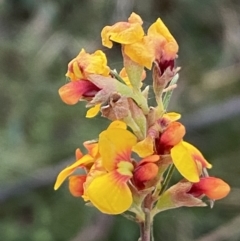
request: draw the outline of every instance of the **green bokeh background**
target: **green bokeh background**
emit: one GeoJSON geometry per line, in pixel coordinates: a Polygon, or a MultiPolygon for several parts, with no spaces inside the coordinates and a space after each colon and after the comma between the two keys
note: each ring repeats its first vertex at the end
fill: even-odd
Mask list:
{"type": "MultiPolygon", "coordinates": [[[[82,141],[93,139],[108,125],[108,121],[100,118],[90,119],[84,118],[86,110],[83,102],[73,106],[66,106],[58,97],[58,90],[66,81],[65,75],[68,62],[84,47],[89,53],[101,48],[106,52],[111,68],[121,69],[122,63],[119,48],[115,46],[111,51],[101,46],[100,31],[106,25],[110,25],[120,20],[126,20],[133,10],[142,16],[146,28],[160,16],[177,40],[180,47],[178,63],[181,68],[179,85],[173,96],[169,110],[183,113],[182,120],[188,131],[185,139],[199,147],[206,157],[213,165],[211,175],[221,177],[231,185],[232,191],[228,197],[216,203],[214,208],[185,208],[167,211],[157,216],[154,224],[156,241],[240,241],[240,156],[240,5],[238,1],[216,0],[189,1],[185,0],[62,0],[1,0],[0,5],[0,241],[133,241],[138,239],[138,228],[136,224],[120,216],[113,217],[101,214],[95,209],[85,206],[83,201],[70,196],[66,183],[56,192],[52,190],[57,173],[64,167],[74,161],[73,153],[77,147],[82,147],[82,141]]],[[[150,83],[150,75],[146,83],[150,83]]],[[[153,101],[152,94],[148,98],[153,101]]]]}

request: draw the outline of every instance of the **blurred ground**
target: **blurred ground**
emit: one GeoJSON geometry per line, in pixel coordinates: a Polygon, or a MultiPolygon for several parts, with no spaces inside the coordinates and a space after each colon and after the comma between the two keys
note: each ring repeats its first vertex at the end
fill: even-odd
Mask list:
{"type": "MultiPolygon", "coordinates": [[[[156,240],[177,241],[240,241],[240,157],[240,19],[240,5],[238,1],[214,0],[191,1],[181,0],[114,0],[58,0],[1,0],[0,6],[0,156],[0,240],[7,241],[130,241],[138,239],[138,226],[120,216],[113,217],[102,215],[94,209],[85,206],[83,202],[69,195],[66,184],[57,192],[53,192],[53,186],[58,170],[75,160],[72,153],[85,140],[93,139],[108,123],[100,118],[94,120],[84,119],[85,111],[84,105],[68,106],[61,102],[57,91],[66,81],[65,76],[67,64],[83,47],[90,52],[101,47],[100,32],[103,27],[120,20],[126,20],[132,11],[141,15],[147,27],[160,16],[177,40],[180,46],[178,65],[182,67],[178,89],[174,93],[169,110],[173,110],[183,113],[183,121],[188,131],[186,139],[198,146],[213,165],[211,175],[221,177],[231,185],[232,191],[228,197],[216,203],[214,209],[204,208],[181,209],[165,212],[157,217],[154,225],[156,240]]],[[[106,50],[112,68],[120,68],[121,64],[119,49],[106,50]]]]}

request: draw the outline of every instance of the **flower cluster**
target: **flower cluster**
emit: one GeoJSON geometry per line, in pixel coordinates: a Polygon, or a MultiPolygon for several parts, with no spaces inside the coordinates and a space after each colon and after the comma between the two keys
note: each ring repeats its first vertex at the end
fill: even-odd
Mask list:
{"type": "Polygon", "coordinates": [[[118,214],[129,211],[136,221],[144,220],[145,209],[149,209],[152,216],[162,211],[183,206],[207,206],[203,199],[205,196],[211,203],[215,200],[225,197],[230,191],[229,185],[221,179],[209,176],[207,170],[212,167],[199,150],[191,144],[183,140],[186,131],[184,125],[179,122],[181,115],[173,112],[167,112],[167,106],[178,79],[179,68],[175,66],[178,50],[178,44],[162,21],[158,18],[145,33],[142,26],[143,22],[139,15],[132,13],[127,22],[119,22],[111,26],[104,27],[101,33],[103,46],[111,48],[115,42],[121,45],[123,60],[123,67],[121,71],[111,70],[107,63],[106,55],[99,49],[91,55],[83,49],[68,65],[67,76],[70,81],[59,89],[59,95],[66,104],[73,105],[81,101],[86,101],[88,109],[86,116],[88,118],[95,117],[100,111],[102,116],[112,121],[109,127],[101,132],[97,140],[83,142],[87,151],[84,155],[80,149],[76,149],[76,161],[59,173],[55,185],[55,191],[68,177],[70,193],[76,197],[81,197],[104,213],[111,214],[118,214]],[[153,88],[156,102],[156,106],[148,106],[148,86],[143,87],[142,81],[146,78],[145,68],[152,71],[153,88]],[[175,168],[184,178],[169,188],[169,181],[175,168]]]}

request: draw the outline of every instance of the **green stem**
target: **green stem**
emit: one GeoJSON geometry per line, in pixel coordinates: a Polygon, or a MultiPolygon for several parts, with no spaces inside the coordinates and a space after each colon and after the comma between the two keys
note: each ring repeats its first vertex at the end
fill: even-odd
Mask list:
{"type": "Polygon", "coordinates": [[[157,103],[156,112],[157,118],[161,118],[165,112],[166,109],[165,109],[162,99],[162,94],[161,97],[159,99],[155,98],[157,99],[157,103]]]}
{"type": "Polygon", "coordinates": [[[151,212],[153,203],[152,202],[152,195],[150,194],[148,194],[145,199],[143,203],[143,207],[142,207],[145,217],[144,221],[140,223],[140,232],[141,238],[140,236],[139,241],[153,241],[152,236],[153,238],[152,229],[152,221],[151,212]]]}
{"type": "Polygon", "coordinates": [[[168,172],[164,181],[159,195],[161,195],[167,188],[173,174],[175,167],[172,163],[168,170],[168,172]]]}
{"type": "Polygon", "coordinates": [[[153,222],[152,220],[151,227],[151,241],[154,241],[154,237],[153,228],[153,222]]]}
{"type": "Polygon", "coordinates": [[[143,241],[151,241],[151,220],[150,211],[148,208],[145,212],[145,217],[144,230],[143,241]]]}
{"type": "Polygon", "coordinates": [[[133,91],[133,97],[136,102],[138,105],[142,110],[145,115],[147,115],[149,113],[149,109],[147,100],[143,95],[140,89],[139,90],[135,89],[133,91]]]}
{"type": "Polygon", "coordinates": [[[134,120],[131,115],[131,113],[129,113],[129,115],[123,119],[126,124],[130,127],[139,140],[143,140],[145,137],[143,133],[142,133],[140,128],[134,120]]]}

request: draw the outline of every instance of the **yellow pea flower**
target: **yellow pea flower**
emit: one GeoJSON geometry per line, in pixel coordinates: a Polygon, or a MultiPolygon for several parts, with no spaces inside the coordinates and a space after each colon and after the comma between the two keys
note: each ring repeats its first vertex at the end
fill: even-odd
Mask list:
{"type": "Polygon", "coordinates": [[[164,59],[166,61],[172,60],[176,58],[177,56],[178,48],[179,48],[177,43],[173,36],[171,34],[167,27],[165,25],[160,18],[158,18],[155,23],[154,23],[149,27],[148,31],[148,35],[149,37],[150,35],[153,46],[155,53],[155,59],[158,60],[164,59]]]}
{"type": "MultiPolygon", "coordinates": [[[[110,68],[107,65],[107,59],[104,53],[100,50],[96,51],[92,54],[87,53],[83,48],[78,55],[73,60],[69,62],[68,66],[68,70],[66,76],[70,78],[71,81],[63,86],[59,90],[59,94],[61,98],[66,104],[73,105],[77,103],[81,99],[85,100],[90,101],[100,89],[95,85],[89,81],[89,75],[94,74],[98,74],[104,76],[108,76],[110,72],[110,68]]],[[[100,109],[101,104],[97,104],[88,110],[86,117],[91,118],[97,115],[100,109]]]]}
{"type": "Polygon", "coordinates": [[[66,74],[66,76],[70,78],[73,82],[74,81],[81,79],[87,79],[89,74],[99,74],[104,76],[108,76],[110,71],[110,69],[107,65],[107,59],[104,53],[100,50],[95,51],[93,54],[86,53],[86,52],[83,48],[78,55],[72,60],[69,62],[68,66],[68,70],[66,74]]]}
{"type": "Polygon", "coordinates": [[[111,49],[113,45],[112,41],[122,44],[131,44],[140,40],[144,36],[144,32],[142,26],[142,20],[140,16],[134,13],[132,13],[129,18],[127,22],[119,22],[111,26],[108,26],[104,27],[101,33],[102,41],[103,46],[105,46],[111,49]]]}
{"type": "Polygon", "coordinates": [[[127,210],[131,206],[132,202],[132,196],[131,191],[128,185],[128,182],[133,175],[133,171],[134,167],[131,160],[131,152],[132,146],[136,144],[137,138],[122,125],[124,124],[119,122],[115,125],[113,125],[109,128],[101,133],[99,137],[99,152],[101,156],[101,162],[103,169],[107,172],[103,173],[103,172],[93,178],[92,178],[91,182],[86,185],[85,190],[87,198],[91,201],[93,205],[97,207],[101,212],[111,214],[117,214],[122,213],[127,210]],[[115,126],[119,126],[121,128],[115,128],[115,126]]]}

